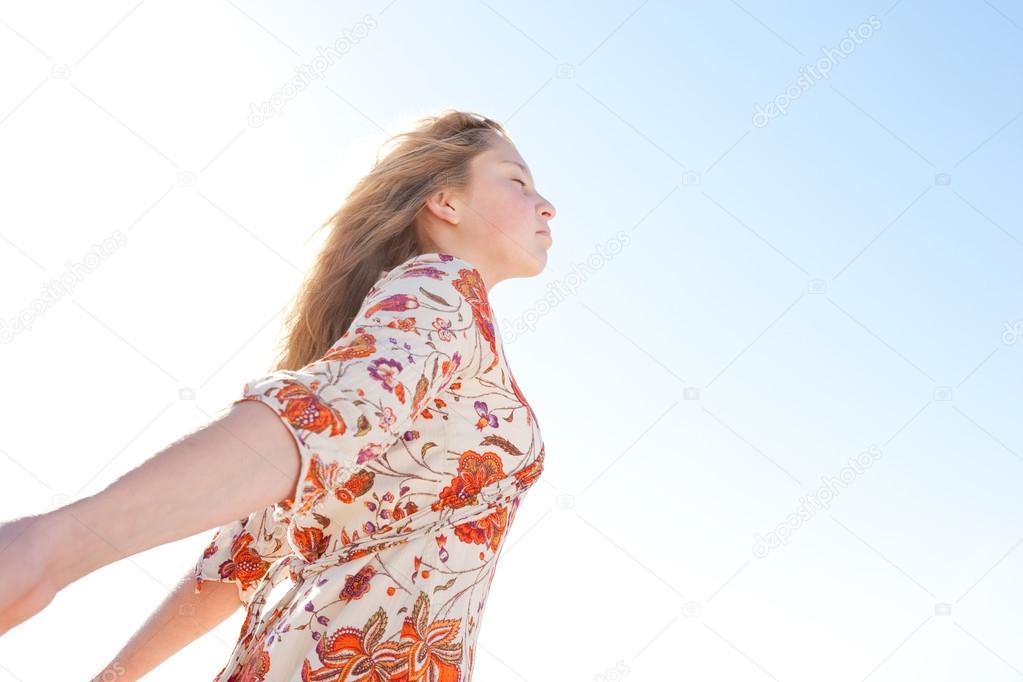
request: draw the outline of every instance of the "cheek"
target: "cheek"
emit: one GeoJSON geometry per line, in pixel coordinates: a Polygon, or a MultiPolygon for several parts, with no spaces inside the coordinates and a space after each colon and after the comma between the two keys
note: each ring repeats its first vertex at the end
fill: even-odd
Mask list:
{"type": "Polygon", "coordinates": [[[519,186],[515,185],[512,191],[507,194],[502,205],[502,209],[506,222],[522,229],[535,230],[535,222],[533,218],[534,210],[534,203],[532,197],[524,192],[519,186]]]}
{"type": "Polygon", "coordinates": [[[492,227],[498,227],[505,231],[519,232],[532,231],[536,229],[532,220],[533,204],[529,196],[523,193],[521,189],[517,184],[511,183],[511,189],[503,188],[488,195],[485,214],[492,227]]]}

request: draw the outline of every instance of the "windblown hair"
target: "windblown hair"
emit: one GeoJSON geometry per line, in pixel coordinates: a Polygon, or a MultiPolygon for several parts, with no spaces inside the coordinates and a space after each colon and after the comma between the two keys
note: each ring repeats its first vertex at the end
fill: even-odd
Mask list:
{"type": "Polygon", "coordinates": [[[297,370],[322,357],[350,326],[366,295],[383,272],[416,255],[437,250],[417,228],[416,219],[429,196],[441,188],[464,190],[471,182],[470,161],[493,144],[495,134],[511,139],[502,125],[479,114],[448,109],[437,115],[418,119],[412,130],[392,136],[382,146],[370,171],[353,187],[338,210],[316,230],[329,228],[329,234],[289,308],[284,324],[285,334],[272,370],[297,370]]]}

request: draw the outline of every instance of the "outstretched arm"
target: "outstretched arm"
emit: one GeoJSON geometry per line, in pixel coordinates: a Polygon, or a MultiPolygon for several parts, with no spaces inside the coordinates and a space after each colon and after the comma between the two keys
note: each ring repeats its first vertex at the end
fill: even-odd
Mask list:
{"type": "MultiPolygon", "coordinates": [[[[280,370],[250,382],[227,415],[175,443],[99,493],[47,514],[26,534],[44,549],[44,570],[18,572],[0,560],[0,634],[39,611],[59,589],[111,562],[218,525],[235,531],[236,522],[276,502],[284,515],[312,513],[335,477],[361,468],[403,438],[421,413],[427,414],[445,388],[493,369],[498,365],[495,328],[482,276],[468,261],[448,254],[432,253],[410,258],[372,286],[348,330],[320,359],[297,370],[280,370]],[[43,586],[26,581],[42,573],[43,586]]],[[[230,545],[207,547],[218,566],[201,565],[196,577],[234,581],[242,599],[260,575],[249,569],[252,537],[243,531],[222,539],[230,545]],[[228,553],[225,561],[216,551],[228,553]]],[[[16,534],[16,529],[0,525],[0,551],[16,534]]],[[[20,562],[40,560],[29,551],[20,562]]]]}
{"type": "Polygon", "coordinates": [[[0,561],[0,635],[45,607],[60,589],[103,566],[161,544],[184,538],[245,516],[255,510],[289,497],[297,484],[300,461],[296,442],[274,410],[250,400],[235,404],[224,416],[180,439],[97,493],[40,516],[13,521],[0,527],[0,548],[6,560],[0,561]],[[24,563],[36,566],[35,572],[26,576],[24,563]]]}
{"type": "Polygon", "coordinates": [[[216,583],[197,595],[193,589],[194,579],[190,570],[179,583],[117,655],[92,681],[99,682],[116,679],[120,682],[132,682],[144,676],[178,651],[215,627],[236,611],[241,604],[234,586],[226,583],[216,583]]]}

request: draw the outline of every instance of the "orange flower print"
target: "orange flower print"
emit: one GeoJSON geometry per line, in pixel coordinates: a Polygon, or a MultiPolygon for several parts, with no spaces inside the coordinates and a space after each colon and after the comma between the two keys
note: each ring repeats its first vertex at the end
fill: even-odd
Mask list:
{"type": "Polygon", "coordinates": [[[249,628],[253,621],[252,608],[246,608],[246,614],[238,636],[238,642],[243,646],[247,646],[253,636],[253,632],[249,632],[249,628]]]}
{"type": "Polygon", "coordinates": [[[457,537],[464,542],[471,544],[479,544],[489,547],[492,551],[496,551],[507,528],[508,519],[506,507],[498,505],[494,512],[481,519],[455,525],[454,530],[457,537]]]}
{"type": "Polygon", "coordinates": [[[220,549],[215,539],[206,546],[203,552],[202,557],[203,560],[209,559],[211,557],[220,549]]]}
{"type": "Polygon", "coordinates": [[[479,274],[462,267],[459,271],[460,277],[451,283],[469,303],[471,308],[476,326],[484,340],[488,341],[492,354],[492,361],[487,370],[491,369],[498,364],[499,360],[496,348],[496,341],[492,310],[490,306],[485,287],[479,274]]]}
{"type": "Polygon", "coordinates": [[[358,497],[366,493],[372,488],[375,477],[375,473],[371,470],[364,469],[357,472],[345,481],[343,485],[335,490],[335,497],[340,501],[347,503],[351,503],[358,497]]]}
{"type": "Polygon", "coordinates": [[[544,455],[544,449],[541,445],[541,451],[534,461],[522,469],[515,473],[516,486],[520,489],[528,489],[539,478],[543,471],[544,455]]]}
{"type": "Polygon", "coordinates": [[[265,675],[269,671],[271,660],[269,653],[267,651],[260,649],[249,656],[240,664],[241,666],[235,673],[230,676],[226,682],[266,682],[265,675]]]}
{"type": "Polygon", "coordinates": [[[479,417],[476,424],[477,430],[482,430],[487,427],[493,428],[497,428],[499,425],[498,417],[493,413],[489,409],[486,402],[479,400],[474,402],[474,407],[479,417]]]}
{"type": "Polygon", "coordinates": [[[418,507],[415,502],[410,500],[403,504],[401,503],[396,504],[390,512],[390,516],[395,520],[399,520],[418,511],[418,507]]]}
{"type": "Polygon", "coordinates": [[[482,455],[473,450],[467,450],[461,455],[458,466],[458,475],[442,490],[438,499],[433,503],[431,508],[436,511],[446,507],[457,508],[475,503],[477,495],[481,488],[505,477],[502,460],[496,453],[488,451],[482,455]]]}
{"type": "Polygon", "coordinates": [[[347,602],[361,597],[369,592],[372,578],[377,573],[372,565],[366,565],[355,574],[347,576],[343,587],[338,597],[347,602]]]}
{"type": "Polygon", "coordinates": [[[347,427],[342,417],[327,404],[323,402],[315,391],[315,383],[310,387],[296,381],[284,380],[284,386],[276,392],[275,398],[285,406],[281,413],[293,427],[316,433],[320,433],[329,428],[329,437],[346,434],[347,427]]]}
{"type": "Polygon", "coordinates": [[[507,363],[498,326],[480,270],[454,254],[430,252],[414,255],[390,270],[381,270],[354,317],[319,359],[293,370],[269,372],[246,383],[241,398],[270,404],[298,443],[301,469],[292,496],[225,524],[210,540],[194,570],[195,594],[204,580],[231,581],[239,587],[245,619],[226,665],[214,682],[469,682],[478,653],[477,636],[498,556],[507,542],[521,501],[542,475],[545,455],[540,427],[507,363]],[[292,584],[277,586],[288,575],[292,584]]]}
{"type": "MultiPolygon", "coordinates": [[[[331,491],[342,502],[350,502],[367,491],[373,484],[373,472],[361,470],[349,476],[347,468],[337,461],[324,462],[314,453],[309,462],[303,484],[302,499],[298,512],[304,512],[312,508],[331,491]]],[[[359,460],[365,452],[374,451],[368,446],[359,453],[359,460]]]]}
{"type": "Polygon", "coordinates": [[[401,657],[392,672],[391,682],[458,682],[463,679],[460,664],[462,656],[462,642],[457,639],[461,625],[461,619],[448,619],[429,621],[429,597],[421,592],[417,599],[411,615],[405,618],[401,631],[401,657]]]}
{"type": "Polygon", "coordinates": [[[291,542],[298,550],[302,558],[307,561],[314,561],[324,553],[328,547],[331,536],[323,534],[322,529],[314,527],[300,527],[296,525],[291,525],[289,531],[289,538],[291,542]]]}
{"type": "Polygon", "coordinates": [[[244,532],[237,537],[232,546],[232,553],[231,558],[222,563],[219,568],[219,575],[226,580],[238,580],[243,590],[263,577],[269,566],[269,562],[265,561],[262,557],[250,544],[255,540],[250,532],[244,532]]]}
{"type": "Polygon", "coordinates": [[[307,658],[303,663],[301,678],[304,682],[340,682],[348,680],[362,682],[388,682],[392,681],[391,672],[402,658],[402,646],[396,642],[381,642],[387,623],[387,617],[383,608],[378,608],[362,629],[350,626],[341,627],[320,637],[315,652],[322,667],[314,668],[307,658]]]}
{"type": "Polygon", "coordinates": [[[321,361],[346,360],[368,357],[375,353],[375,339],[373,335],[366,333],[357,333],[354,339],[348,345],[334,345],[321,359],[321,361]]]}
{"type": "Polygon", "coordinates": [[[404,294],[395,294],[385,298],[371,306],[364,313],[364,318],[369,318],[379,311],[398,312],[414,309],[419,307],[419,303],[415,296],[404,294]]]}
{"type": "Polygon", "coordinates": [[[416,325],[417,319],[414,317],[406,317],[395,321],[393,320],[386,325],[390,328],[397,329],[403,331],[411,331],[418,334],[416,330],[416,325]]]}

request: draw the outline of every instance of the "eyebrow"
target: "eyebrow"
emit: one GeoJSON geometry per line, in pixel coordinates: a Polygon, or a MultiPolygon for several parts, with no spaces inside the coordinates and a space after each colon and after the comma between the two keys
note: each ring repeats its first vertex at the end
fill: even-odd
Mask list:
{"type": "Polygon", "coordinates": [[[513,164],[518,167],[532,180],[532,176],[528,169],[522,164],[514,160],[506,159],[501,161],[501,163],[513,164]]]}

